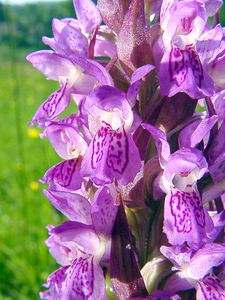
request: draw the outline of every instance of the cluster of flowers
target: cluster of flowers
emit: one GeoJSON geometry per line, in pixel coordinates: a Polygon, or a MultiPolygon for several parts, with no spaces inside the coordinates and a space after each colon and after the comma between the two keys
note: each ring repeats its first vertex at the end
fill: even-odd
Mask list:
{"type": "Polygon", "coordinates": [[[53,38],[43,37],[43,43],[53,49],[31,53],[27,59],[49,79],[59,81],[59,89],[51,94],[38,109],[30,125],[36,124],[43,129],[42,137],[47,137],[62,161],[48,170],[41,181],[49,186],[44,192],[54,207],[67,217],[68,221],[56,226],[48,225],[49,237],[46,242],[51,254],[62,267],[49,276],[44,286],[48,289],[40,294],[41,299],[66,300],[139,299],[177,299],[220,300],[225,299],[224,283],[225,275],[225,242],[224,235],[225,211],[225,31],[218,23],[218,12],[223,0],[99,0],[96,6],[91,0],[73,0],[77,18],[53,19],[53,38]],[[74,113],[66,117],[59,117],[70,104],[75,102],[74,113]]]}

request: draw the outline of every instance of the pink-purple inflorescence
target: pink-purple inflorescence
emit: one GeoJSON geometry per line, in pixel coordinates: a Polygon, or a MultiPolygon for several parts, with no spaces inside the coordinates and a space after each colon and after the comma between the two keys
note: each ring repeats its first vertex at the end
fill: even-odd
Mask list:
{"type": "Polygon", "coordinates": [[[48,225],[49,238],[45,240],[50,252],[61,267],[49,276],[44,286],[47,290],[40,292],[41,299],[57,300],[150,299],[225,300],[225,239],[224,235],[225,211],[225,43],[224,29],[218,22],[222,0],[100,0],[96,4],[90,0],[73,0],[77,18],[54,19],[52,24],[53,38],[43,37],[43,43],[52,49],[31,53],[26,59],[49,79],[58,81],[60,87],[49,96],[38,109],[30,123],[44,129],[40,137],[47,137],[62,161],[48,170],[40,181],[48,185],[44,193],[54,207],[69,219],[58,226],[48,225]],[[74,105],[74,113],[65,117],[60,117],[69,105],[74,105]]]}

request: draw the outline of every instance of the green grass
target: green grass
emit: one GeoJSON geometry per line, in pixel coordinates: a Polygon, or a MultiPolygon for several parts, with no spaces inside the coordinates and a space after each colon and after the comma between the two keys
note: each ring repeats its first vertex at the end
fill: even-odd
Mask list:
{"type": "Polygon", "coordinates": [[[27,124],[31,119],[35,111],[41,103],[58,85],[54,82],[46,81],[44,77],[29,64],[25,60],[24,55],[30,51],[10,52],[9,48],[1,47],[0,52],[1,61],[0,76],[0,132],[1,140],[0,163],[0,257],[0,300],[28,300],[39,299],[38,294],[49,273],[55,269],[56,265],[47,248],[44,244],[47,234],[45,227],[48,223],[59,224],[61,217],[52,208],[48,201],[43,195],[41,191],[43,187],[35,182],[42,177],[46,169],[60,160],[56,155],[47,140],[41,140],[35,136],[37,132],[31,132],[27,124]]]}

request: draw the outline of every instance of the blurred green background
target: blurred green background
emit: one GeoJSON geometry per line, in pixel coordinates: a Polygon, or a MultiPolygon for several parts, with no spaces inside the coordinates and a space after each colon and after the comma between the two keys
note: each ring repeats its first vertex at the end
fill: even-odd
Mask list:
{"type": "Polygon", "coordinates": [[[36,70],[25,60],[25,56],[31,52],[44,48],[41,42],[42,35],[52,36],[51,29],[52,18],[74,17],[72,1],[63,1],[23,5],[6,5],[0,4],[0,135],[0,218],[0,300],[28,300],[39,299],[39,293],[42,284],[46,281],[47,277],[56,267],[54,260],[49,254],[44,242],[47,237],[47,232],[45,228],[47,224],[58,224],[62,221],[60,215],[53,209],[41,191],[43,187],[36,181],[43,176],[46,169],[60,160],[46,140],[39,140],[39,129],[27,126],[38,106],[58,87],[57,82],[47,81],[43,75],[36,70]]]}
{"type": "MultiPolygon", "coordinates": [[[[0,135],[1,139],[0,162],[0,300],[28,300],[39,299],[38,294],[47,277],[56,267],[55,263],[44,244],[47,234],[45,227],[48,223],[56,224],[60,223],[61,217],[51,206],[41,192],[42,187],[36,180],[42,177],[46,169],[60,160],[56,155],[47,140],[39,140],[39,130],[35,128],[30,128],[27,124],[32,118],[35,111],[39,106],[58,85],[54,82],[48,81],[25,60],[25,56],[32,51],[44,49],[41,40],[42,35],[51,36],[51,22],[52,18],[74,17],[74,12],[71,0],[59,2],[51,2],[21,5],[4,5],[0,2],[0,135]]],[[[225,7],[221,11],[221,23],[225,25],[225,7]]]]}

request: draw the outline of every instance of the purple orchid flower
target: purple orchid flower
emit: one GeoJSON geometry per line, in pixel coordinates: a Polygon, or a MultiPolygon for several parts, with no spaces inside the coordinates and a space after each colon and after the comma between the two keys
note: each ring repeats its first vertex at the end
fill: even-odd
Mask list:
{"type": "MultiPolygon", "coordinates": [[[[100,25],[102,20],[100,13],[98,9],[94,3],[90,0],[80,1],[82,0],[74,0],[73,2],[77,17],[77,19],[67,18],[60,20],[63,22],[72,26],[77,29],[81,31],[83,35],[87,38],[89,46],[89,57],[91,58],[94,56],[104,56],[112,58],[116,56],[116,48],[114,34],[108,26],[100,25]]],[[[54,45],[54,38],[52,39],[44,37],[43,42],[51,47],[54,45]]]]}
{"type": "Polygon", "coordinates": [[[204,95],[208,96],[213,94],[213,82],[203,67],[196,49],[196,42],[205,29],[207,20],[207,14],[203,3],[194,0],[172,1],[164,0],[161,9],[160,24],[163,31],[163,37],[164,53],[160,65],[159,76],[160,74],[160,80],[161,94],[171,97],[172,96],[179,92],[184,92],[193,98],[199,98],[204,95]]]}
{"type": "Polygon", "coordinates": [[[95,5],[91,0],[87,0],[83,1],[79,0],[74,0],[73,2],[76,13],[78,20],[77,22],[83,34],[88,38],[89,42],[89,56],[103,56],[112,58],[116,56],[116,50],[115,39],[114,35],[112,31],[108,26],[100,25],[102,20],[99,9],[95,5]]]}
{"type": "Polygon", "coordinates": [[[47,290],[40,293],[41,300],[106,300],[110,293],[118,299],[181,299],[184,293],[186,299],[194,299],[194,288],[197,300],[224,299],[224,267],[225,255],[224,236],[225,214],[225,163],[224,64],[225,43],[223,27],[217,24],[222,0],[114,0],[98,0],[97,4],[90,0],[73,0],[77,18],[54,19],[52,23],[53,38],[43,37],[43,43],[52,49],[32,53],[26,58],[49,79],[58,81],[59,87],[44,102],[35,113],[30,125],[38,124],[44,130],[40,137],[47,137],[56,152],[63,160],[49,169],[40,181],[48,185],[44,193],[54,208],[69,219],[56,227],[48,225],[49,237],[46,242],[50,252],[61,267],[49,276],[45,285],[47,290]],[[75,105],[75,112],[66,117],[61,117],[73,98],[75,105]],[[201,113],[197,112],[199,102],[207,104],[201,106],[201,113]]]}
{"type": "Polygon", "coordinates": [[[86,100],[87,110],[89,113],[88,117],[89,127],[94,136],[85,154],[82,164],[82,174],[91,178],[96,185],[101,185],[112,182],[113,178],[118,179],[122,184],[126,184],[134,179],[136,173],[140,170],[141,162],[138,150],[133,140],[130,130],[133,123],[133,113],[125,94],[115,88],[108,86],[103,86],[94,90],[86,100]]]}
{"type": "MultiPolygon", "coordinates": [[[[77,19],[70,18],[66,18],[61,20],[53,19],[53,30],[54,36],[61,32],[63,27],[67,24],[71,26],[82,33],[86,38],[88,42],[88,52],[90,59],[94,56],[100,56],[115,57],[116,53],[116,47],[113,34],[111,30],[106,26],[100,25],[102,20],[100,13],[98,9],[94,3],[90,0],[81,1],[79,0],[74,0],[73,2],[77,17],[77,19]]],[[[54,49],[56,44],[55,38],[43,37],[43,42],[47,45],[54,49]]]]}
{"type": "Polygon", "coordinates": [[[40,293],[42,299],[69,299],[106,299],[105,288],[105,281],[101,265],[101,261],[105,261],[109,260],[110,250],[110,238],[113,225],[116,217],[117,209],[108,188],[102,187],[95,195],[93,204],[90,204],[90,209],[87,215],[89,220],[83,224],[81,216],[81,210],[85,211],[84,200],[80,203],[82,207],[79,212],[75,206],[73,210],[75,216],[74,221],[68,221],[56,227],[48,226],[50,236],[46,242],[52,255],[62,267],[58,270],[49,276],[47,283],[43,286],[48,287],[48,291],[40,293]]]}
{"type": "Polygon", "coordinates": [[[207,164],[201,153],[196,149],[183,149],[171,154],[167,164],[164,170],[164,177],[168,183],[170,181],[170,191],[167,195],[165,200],[164,215],[164,231],[167,235],[169,242],[173,245],[180,245],[185,242],[187,242],[189,246],[194,248],[201,244],[204,240],[207,241],[207,235],[213,228],[212,222],[204,206],[196,185],[198,179],[200,179],[207,169],[207,164]]]}
{"type": "Polygon", "coordinates": [[[207,163],[201,152],[197,149],[193,148],[184,148],[170,154],[170,148],[165,135],[162,131],[148,124],[143,124],[143,127],[149,131],[155,140],[159,155],[159,160],[164,171],[161,179],[162,185],[166,193],[164,208],[164,225],[163,229],[166,234],[169,241],[172,245],[181,245],[186,241],[191,248],[195,248],[202,244],[204,240],[207,241],[207,233],[213,230],[213,224],[204,206],[196,184],[198,179],[202,177],[208,168],[207,163]]]}
{"type": "Polygon", "coordinates": [[[93,138],[84,156],[82,163],[82,171],[83,175],[91,178],[95,184],[100,185],[112,182],[114,177],[124,185],[133,181],[135,176],[140,169],[141,165],[141,159],[137,148],[133,140],[132,134],[138,124],[135,120],[137,119],[131,109],[135,104],[141,79],[155,68],[151,65],[145,65],[134,72],[131,78],[131,84],[126,94],[115,88],[110,86],[102,86],[95,89],[84,101],[84,109],[87,114],[88,127],[93,136],[93,138]]]}
{"type": "Polygon", "coordinates": [[[85,126],[80,121],[76,114],[74,114],[61,120],[57,122],[50,122],[44,131],[41,135],[41,137],[47,137],[55,150],[59,156],[66,160],[77,158],[80,156],[84,155],[88,145],[88,139],[81,131],[85,126]]]}
{"type": "Polygon", "coordinates": [[[224,69],[223,67],[225,58],[224,53],[225,49],[225,45],[224,32],[222,27],[218,24],[215,28],[206,31],[201,35],[196,44],[196,49],[202,62],[204,68],[212,79],[214,83],[214,89],[219,92],[225,88],[224,73],[224,69]]]}
{"type": "Polygon", "coordinates": [[[32,123],[38,122],[41,127],[44,121],[54,120],[69,104],[71,94],[78,94],[85,95],[89,93],[96,84],[104,84],[113,85],[113,81],[107,71],[98,63],[92,60],[88,59],[88,42],[86,38],[79,30],[64,22],[55,19],[53,23],[54,43],[52,40],[49,46],[53,47],[54,51],[46,50],[35,52],[27,56],[27,60],[31,62],[33,66],[43,73],[47,79],[57,80],[60,85],[60,89],[54,93],[44,102],[35,115],[32,123]]]}
{"type": "Polygon", "coordinates": [[[92,226],[83,225],[77,222],[66,222],[56,227],[49,227],[50,238],[46,241],[47,245],[50,249],[51,254],[55,257],[58,263],[64,266],[49,276],[46,286],[49,291],[40,293],[41,299],[87,299],[91,297],[91,299],[105,299],[105,283],[103,273],[99,264],[99,261],[103,253],[99,250],[100,246],[100,242],[92,226]],[[88,240],[88,244],[84,239],[88,240]]]}
{"type": "Polygon", "coordinates": [[[196,290],[196,300],[204,300],[213,299],[217,300],[221,299],[225,299],[225,292],[223,287],[219,280],[216,276],[211,273],[212,268],[221,265],[225,260],[225,246],[218,244],[214,243],[210,243],[202,246],[200,249],[193,253],[193,251],[185,246],[174,247],[170,247],[162,246],[161,249],[162,254],[168,258],[168,259],[176,266],[172,269],[177,271],[168,280],[165,286],[164,285],[164,290],[173,293],[181,290],[185,290],[190,289],[194,287],[196,290]]]}

